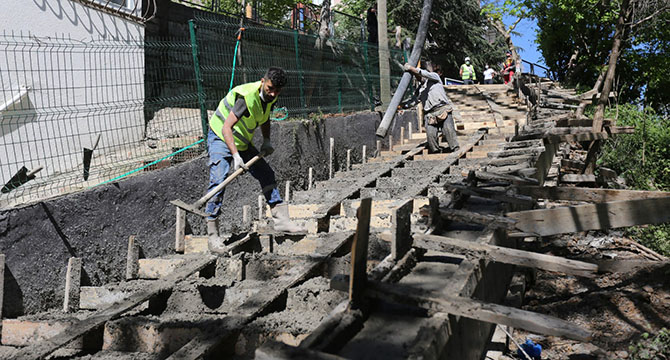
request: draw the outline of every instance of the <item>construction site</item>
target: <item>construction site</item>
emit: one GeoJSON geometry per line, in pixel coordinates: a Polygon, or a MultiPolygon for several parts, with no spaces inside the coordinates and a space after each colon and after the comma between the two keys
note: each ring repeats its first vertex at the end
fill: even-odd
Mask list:
{"type": "MultiPolygon", "coordinates": [[[[25,5],[22,12],[34,11],[77,27],[90,21],[90,41],[81,37],[5,31],[0,38],[4,103],[0,113],[3,187],[0,201],[0,359],[638,359],[629,346],[646,334],[670,327],[670,263],[667,257],[631,239],[624,229],[670,222],[670,192],[627,189],[618,174],[597,162],[601,145],[640,130],[581,114],[580,106],[614,98],[609,89],[583,94],[535,71],[519,71],[508,84],[440,84],[451,103],[458,147],[444,152],[429,151],[423,106],[402,106],[419,85],[402,65],[431,62],[423,53],[432,0],[426,0],[410,47],[388,48],[385,30],[377,45],[332,39],[315,46],[323,37],[308,32],[306,18],[320,9],[297,6],[291,18],[296,28],[286,29],[253,21],[255,8],[240,18],[213,11],[218,0],[196,7],[186,1],[111,1],[68,1],[25,5]],[[210,165],[207,147],[208,122],[232,87],[259,80],[270,65],[285,68],[288,79],[270,121],[274,152],[267,157],[291,221],[305,230],[301,233],[274,231],[275,216],[252,175],[241,168],[226,180],[219,226],[225,251],[209,251],[205,207],[210,165]],[[524,343],[542,347],[542,355],[531,353],[524,343]]],[[[332,11],[335,24],[361,21],[357,17],[332,11]]],[[[259,146],[264,139],[257,130],[253,142],[259,146]]]]}

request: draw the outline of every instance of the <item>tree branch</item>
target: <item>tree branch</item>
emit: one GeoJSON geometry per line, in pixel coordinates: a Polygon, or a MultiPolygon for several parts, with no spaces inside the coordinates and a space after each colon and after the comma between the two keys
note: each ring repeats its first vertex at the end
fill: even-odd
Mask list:
{"type": "Polygon", "coordinates": [[[643,23],[652,19],[661,13],[665,12],[666,10],[670,9],[670,4],[669,4],[662,7],[653,13],[646,17],[636,22],[630,22],[625,25],[629,25],[631,29],[643,23]]]}

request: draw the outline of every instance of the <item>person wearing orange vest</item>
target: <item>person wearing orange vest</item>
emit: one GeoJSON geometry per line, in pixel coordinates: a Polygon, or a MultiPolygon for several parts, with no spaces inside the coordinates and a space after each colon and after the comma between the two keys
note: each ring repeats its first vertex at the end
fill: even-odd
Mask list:
{"type": "MultiPolygon", "coordinates": [[[[274,172],[265,160],[261,159],[247,169],[244,164],[260,153],[253,145],[252,141],[255,130],[260,127],[263,137],[261,151],[266,157],[274,151],[270,138],[271,130],[269,118],[278,97],[287,81],[286,73],[282,68],[270,67],[260,81],[239,85],[232,89],[220,102],[214,114],[209,121],[208,145],[210,178],[208,192],[224,181],[230,170],[235,171],[240,168],[247,170],[259,181],[264,196],[272,211],[275,231],[296,233],[304,231],[290,220],[287,205],[283,201],[278,191],[274,172]]],[[[226,246],[219,233],[217,220],[221,210],[224,191],[222,190],[210,199],[206,205],[205,212],[209,215],[207,219],[208,245],[211,252],[223,252],[226,246]]]]}

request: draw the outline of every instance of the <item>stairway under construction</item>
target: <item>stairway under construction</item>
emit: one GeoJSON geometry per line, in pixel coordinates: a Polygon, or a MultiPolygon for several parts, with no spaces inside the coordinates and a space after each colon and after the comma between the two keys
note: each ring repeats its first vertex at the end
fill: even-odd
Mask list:
{"type": "MultiPolygon", "coordinates": [[[[561,160],[555,156],[563,143],[576,134],[523,136],[550,121],[555,129],[564,118],[530,118],[525,104],[512,89],[502,85],[445,87],[453,103],[460,150],[452,153],[427,154],[424,131],[416,122],[404,127],[401,138],[390,140],[389,148],[333,174],[329,180],[318,182],[288,197],[290,217],[308,229],[308,234],[299,236],[274,233],[264,203],[257,210],[257,221],[246,215],[246,231],[231,235],[225,257],[208,253],[206,237],[185,233],[184,218],[177,220],[174,255],[150,259],[141,258],[141,244],[129,238],[125,281],[98,287],[80,286],[82,259],[69,259],[64,310],[2,320],[0,358],[33,358],[196,359],[205,357],[243,359],[343,359],[477,359],[482,356],[497,324],[588,342],[591,332],[566,320],[501,305],[517,266],[591,277],[601,270],[597,265],[518,249],[521,243],[564,232],[606,227],[602,222],[586,220],[603,215],[594,203],[636,200],[641,194],[610,190],[606,195],[593,188],[591,201],[579,196],[579,188],[565,191],[570,195],[549,194],[542,186],[547,181],[558,182],[561,160]],[[561,209],[538,209],[537,199],[565,196],[589,203],[565,207],[565,213],[580,213],[585,222],[573,229],[561,209]]],[[[648,195],[637,206],[667,206],[667,197],[648,195]]],[[[618,213],[608,220],[609,225],[634,223],[618,213]]]]}

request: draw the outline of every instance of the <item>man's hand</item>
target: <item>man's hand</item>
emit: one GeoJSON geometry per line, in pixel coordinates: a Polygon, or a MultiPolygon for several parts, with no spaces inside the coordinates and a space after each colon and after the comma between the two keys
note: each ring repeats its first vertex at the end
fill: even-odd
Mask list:
{"type": "Polygon", "coordinates": [[[271,155],[274,151],[274,149],[270,140],[270,138],[264,138],[263,144],[262,144],[261,148],[261,152],[264,153],[265,156],[267,156],[271,155]]]}
{"type": "Polygon", "coordinates": [[[403,66],[403,71],[406,72],[414,72],[412,71],[413,67],[408,63],[405,63],[403,66]]]}
{"type": "Polygon", "coordinates": [[[246,167],[244,161],[239,154],[239,152],[238,152],[234,154],[233,155],[233,171],[237,171],[239,168],[243,168],[244,170],[248,170],[248,167],[246,167]]]}

